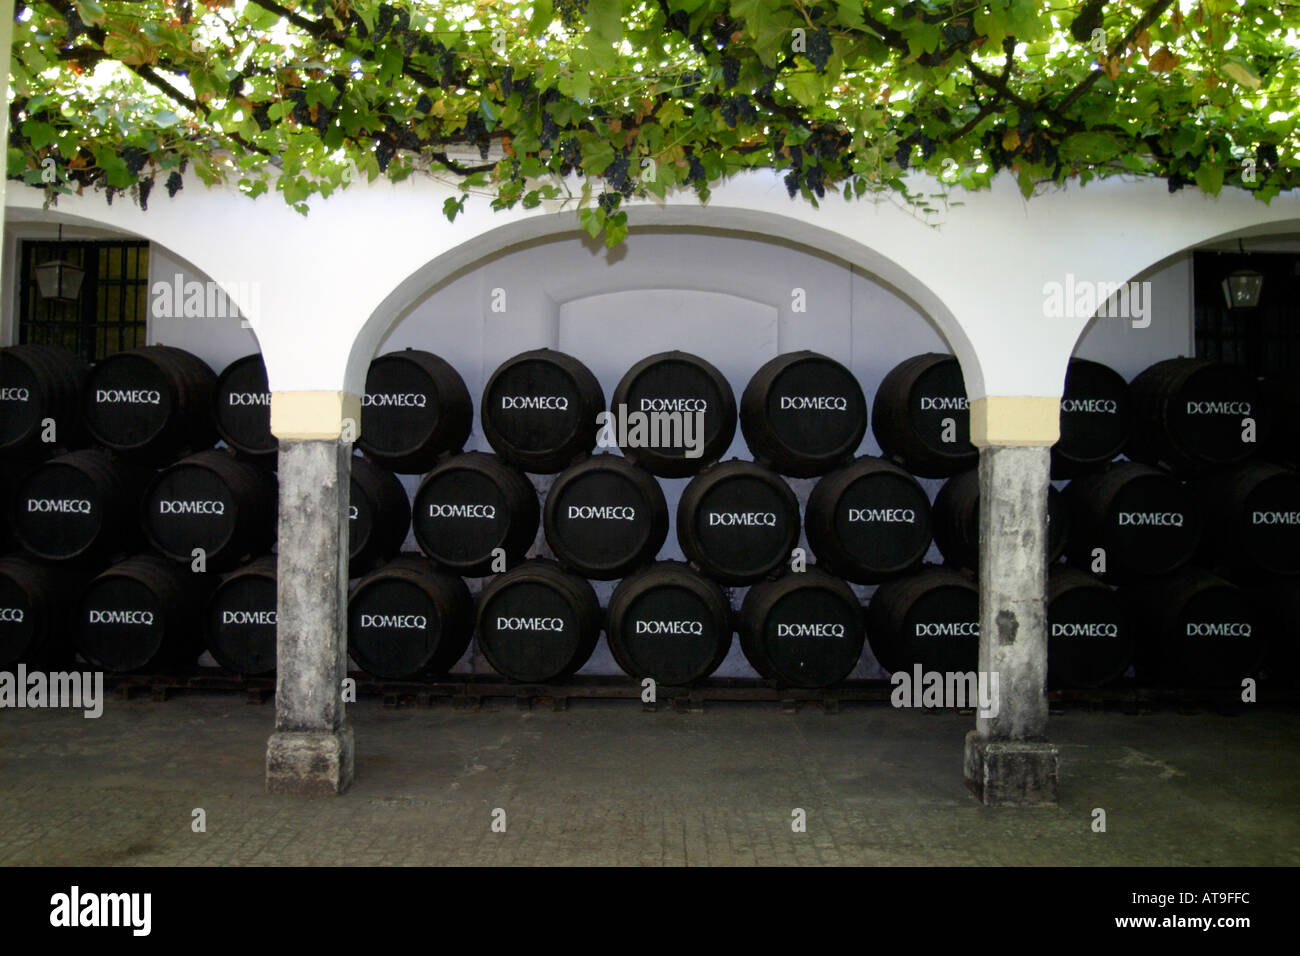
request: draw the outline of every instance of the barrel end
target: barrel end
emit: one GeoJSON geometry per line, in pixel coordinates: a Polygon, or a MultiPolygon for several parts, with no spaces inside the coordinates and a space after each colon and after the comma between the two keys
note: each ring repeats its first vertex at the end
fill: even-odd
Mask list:
{"type": "Polygon", "coordinates": [[[969,789],[982,804],[990,806],[1048,807],[1057,806],[1059,794],[1059,751],[1055,745],[1044,741],[1009,740],[991,740],[972,730],[965,739],[965,778],[969,789]]]}
{"type": "Polygon", "coordinates": [[[266,764],[266,785],[268,793],[298,796],[317,796],[341,794],[351,785],[354,772],[354,735],[350,725],[345,724],[334,732],[276,732],[269,737],[266,764]]]}

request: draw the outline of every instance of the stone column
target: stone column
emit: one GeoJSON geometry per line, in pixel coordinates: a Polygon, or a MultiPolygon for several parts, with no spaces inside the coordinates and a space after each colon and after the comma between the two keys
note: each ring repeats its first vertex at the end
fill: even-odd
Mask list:
{"type": "Polygon", "coordinates": [[[266,771],[268,792],[323,796],[344,792],[353,778],[354,742],[342,699],[342,682],[346,675],[347,544],[351,449],[360,417],[358,397],[340,393],[278,392],[272,395],[272,430],[279,439],[279,488],[276,729],[268,741],[266,771]]]}
{"type": "Polygon", "coordinates": [[[967,735],[965,750],[965,779],[977,798],[987,805],[1039,806],[1056,804],[1058,789],[1058,750],[1046,740],[1047,708],[1045,689],[1047,666],[1046,586],[1047,512],[1051,445],[1059,438],[1059,400],[1054,398],[996,398],[971,402],[972,442],[979,446],[980,518],[980,671],[998,676],[998,706],[995,713],[977,717],[976,729],[967,735]]]}

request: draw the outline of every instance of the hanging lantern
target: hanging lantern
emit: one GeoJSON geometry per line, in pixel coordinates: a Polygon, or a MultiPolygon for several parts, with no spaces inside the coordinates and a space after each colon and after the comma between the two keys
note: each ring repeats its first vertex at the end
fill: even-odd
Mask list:
{"type": "Polygon", "coordinates": [[[84,277],[84,269],[62,258],[62,228],[60,224],[56,259],[37,264],[34,269],[39,291],[44,299],[68,303],[74,302],[78,299],[84,277]]]}

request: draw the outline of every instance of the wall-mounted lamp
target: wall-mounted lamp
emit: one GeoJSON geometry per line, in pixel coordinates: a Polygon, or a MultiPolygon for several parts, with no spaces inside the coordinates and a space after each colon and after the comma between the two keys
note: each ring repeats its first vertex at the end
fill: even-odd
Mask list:
{"type": "Polygon", "coordinates": [[[75,302],[79,296],[84,276],[84,269],[62,258],[62,226],[59,225],[58,245],[55,259],[38,264],[34,269],[40,294],[47,299],[60,302],[75,302]]]}
{"type": "MultiPolygon", "coordinates": [[[[1243,310],[1257,307],[1260,299],[1264,277],[1260,272],[1247,269],[1239,269],[1228,274],[1221,283],[1227,306],[1230,310],[1243,310]]],[[[1239,248],[1244,255],[1244,243],[1239,238],[1239,248]]]]}

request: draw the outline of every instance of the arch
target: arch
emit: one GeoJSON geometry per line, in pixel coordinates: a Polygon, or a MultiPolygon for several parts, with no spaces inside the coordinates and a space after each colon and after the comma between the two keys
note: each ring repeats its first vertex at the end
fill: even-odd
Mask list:
{"type": "MultiPolygon", "coordinates": [[[[891,291],[901,296],[933,323],[966,368],[978,367],[976,352],[952,309],[920,278],[878,250],[807,221],[763,211],[733,207],[657,206],[650,204],[629,207],[629,236],[669,230],[747,238],[779,245],[862,269],[891,291]]],[[[388,293],[355,338],[347,369],[348,383],[364,384],[365,370],[383,338],[411,307],[450,281],[495,258],[543,242],[570,239],[583,235],[574,229],[570,212],[555,212],[542,217],[503,224],[480,233],[428,261],[409,274],[388,293]]],[[[541,290],[553,309],[568,299],[628,290],[627,284],[590,275],[571,285],[561,300],[541,290]]],[[[677,271],[679,287],[721,292],[772,305],[769,299],[753,295],[736,283],[702,283],[697,272],[677,271]]]]}

